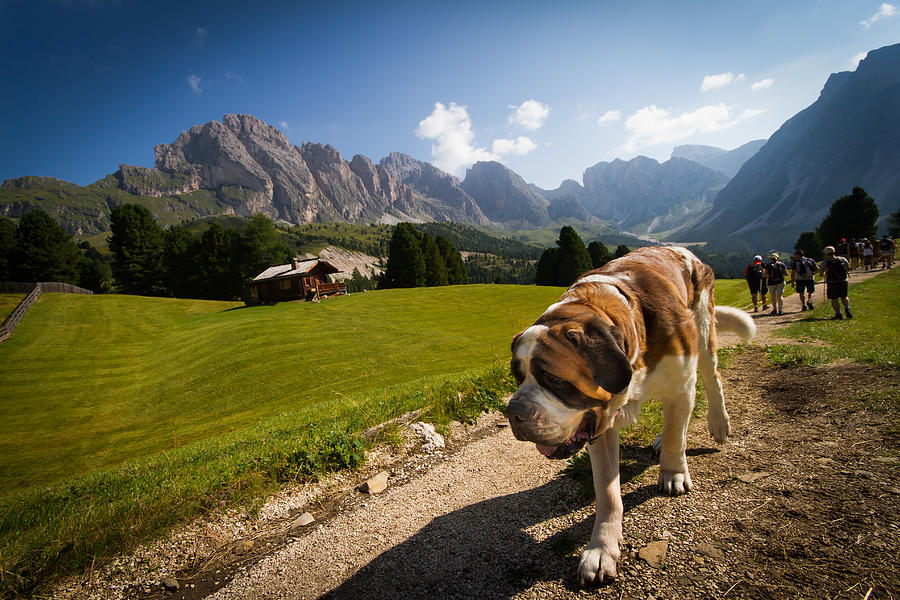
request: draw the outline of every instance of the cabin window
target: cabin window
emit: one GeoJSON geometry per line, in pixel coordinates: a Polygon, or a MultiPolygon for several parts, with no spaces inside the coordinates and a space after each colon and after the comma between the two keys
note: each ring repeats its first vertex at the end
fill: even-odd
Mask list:
{"type": "Polygon", "coordinates": [[[289,290],[291,287],[291,283],[289,279],[286,279],[279,282],[279,286],[281,290],[289,290]]]}

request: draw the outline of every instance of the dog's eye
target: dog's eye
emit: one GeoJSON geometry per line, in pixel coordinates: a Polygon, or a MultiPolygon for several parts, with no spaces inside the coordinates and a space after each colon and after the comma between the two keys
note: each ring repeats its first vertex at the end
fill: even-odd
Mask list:
{"type": "Polygon", "coordinates": [[[551,374],[547,373],[548,374],[545,374],[546,379],[549,383],[554,385],[558,385],[563,383],[562,379],[551,374]]]}

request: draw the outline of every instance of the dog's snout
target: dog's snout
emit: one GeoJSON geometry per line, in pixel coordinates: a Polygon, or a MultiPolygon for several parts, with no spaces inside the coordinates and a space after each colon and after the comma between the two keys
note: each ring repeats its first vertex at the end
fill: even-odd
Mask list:
{"type": "Polygon", "coordinates": [[[507,407],[506,412],[507,417],[511,422],[518,423],[522,423],[536,420],[537,412],[537,407],[532,404],[512,401],[507,407]]]}

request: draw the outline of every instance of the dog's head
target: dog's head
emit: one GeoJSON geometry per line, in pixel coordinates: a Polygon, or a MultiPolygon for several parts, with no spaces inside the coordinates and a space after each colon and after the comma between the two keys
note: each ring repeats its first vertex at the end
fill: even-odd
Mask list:
{"type": "Polygon", "coordinates": [[[512,344],[511,370],[519,386],[509,403],[507,413],[514,435],[518,440],[534,442],[543,455],[553,458],[566,458],[574,454],[587,442],[602,434],[611,426],[617,410],[624,402],[624,395],[632,378],[632,366],[625,352],[625,337],[621,329],[608,318],[584,306],[572,305],[545,315],[534,325],[515,337],[512,344]]]}

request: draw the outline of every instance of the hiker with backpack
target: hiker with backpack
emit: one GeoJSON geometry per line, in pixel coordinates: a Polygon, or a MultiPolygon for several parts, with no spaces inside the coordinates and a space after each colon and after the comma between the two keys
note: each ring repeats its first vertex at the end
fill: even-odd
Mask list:
{"type": "Polygon", "coordinates": [[[871,241],[867,238],[865,238],[863,244],[863,258],[864,270],[869,271],[870,269],[874,269],[874,247],[871,241]]]}
{"type": "Polygon", "coordinates": [[[813,260],[804,256],[804,251],[801,249],[795,249],[791,265],[790,284],[795,287],[799,297],[801,305],[801,311],[814,310],[812,299],[815,287],[814,278],[815,274],[818,270],[818,264],[813,260]]]}
{"type": "Polygon", "coordinates": [[[754,307],[754,312],[758,312],[757,294],[761,292],[761,298],[763,305],[763,310],[770,308],[766,301],[768,291],[766,282],[763,277],[762,258],[760,255],[755,255],[750,265],[746,267],[744,272],[745,280],[747,281],[754,307]]]}
{"type": "Polygon", "coordinates": [[[835,313],[831,320],[840,320],[844,318],[841,313],[840,308],[842,302],[847,319],[852,319],[853,315],[851,311],[848,296],[849,262],[843,256],[835,256],[835,248],[831,246],[826,246],[823,251],[825,257],[819,268],[819,273],[824,273],[826,288],[826,298],[830,300],[835,313]]]}
{"type": "Polygon", "coordinates": [[[776,252],[770,255],[770,262],[763,267],[765,279],[768,287],[772,302],[772,308],[771,315],[783,315],[783,294],[785,287],[785,277],[787,274],[787,268],[785,264],[779,260],[779,256],[776,252]]]}
{"type": "Polygon", "coordinates": [[[880,255],[882,262],[882,269],[889,268],[893,265],[894,257],[896,246],[895,242],[886,234],[884,234],[879,242],[880,255]]]}

